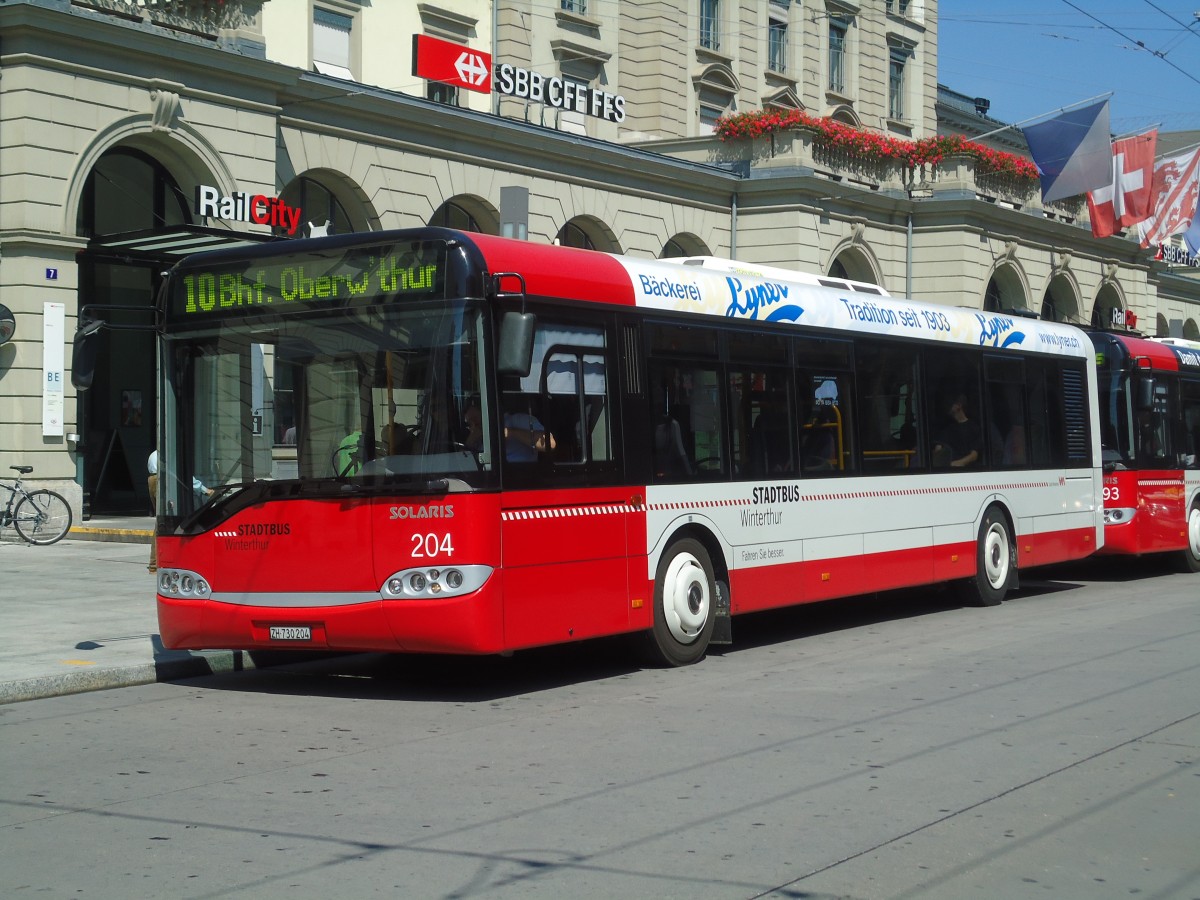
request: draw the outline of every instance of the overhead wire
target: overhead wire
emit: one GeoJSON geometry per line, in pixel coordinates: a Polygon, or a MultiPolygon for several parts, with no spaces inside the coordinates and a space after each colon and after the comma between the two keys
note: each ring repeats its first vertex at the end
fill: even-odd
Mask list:
{"type": "Polygon", "coordinates": [[[1159,52],[1159,55],[1163,57],[1180,44],[1187,35],[1191,35],[1200,39],[1200,34],[1192,30],[1195,25],[1200,21],[1200,14],[1195,14],[1192,23],[1188,24],[1181,21],[1168,11],[1163,9],[1150,0],[1143,0],[1150,6],[1180,26],[1183,31],[1175,36],[1175,45],[1169,49],[1165,49],[1159,52]]]}
{"type": "Polygon", "coordinates": [[[1144,42],[1128,35],[1119,29],[1105,22],[1094,15],[1078,6],[1070,0],[1062,0],[1062,2],[1111,31],[1161,60],[1194,82],[1200,85],[1200,80],[1191,73],[1177,65],[1160,52],[1151,50],[1145,46],[1144,42]]]}

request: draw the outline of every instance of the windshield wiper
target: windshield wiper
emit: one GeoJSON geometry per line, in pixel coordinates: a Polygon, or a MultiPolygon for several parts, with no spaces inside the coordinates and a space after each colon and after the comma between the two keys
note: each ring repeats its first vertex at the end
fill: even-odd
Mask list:
{"type": "Polygon", "coordinates": [[[178,527],[181,530],[187,531],[222,498],[245,491],[260,482],[251,482],[249,483],[232,483],[221,485],[213,489],[202,505],[181,521],[178,527]]]}

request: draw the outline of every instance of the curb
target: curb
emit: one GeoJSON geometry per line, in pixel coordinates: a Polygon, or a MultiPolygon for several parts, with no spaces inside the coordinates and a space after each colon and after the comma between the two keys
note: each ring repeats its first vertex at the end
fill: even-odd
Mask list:
{"type": "Polygon", "coordinates": [[[116,543],[150,544],[153,539],[153,532],[142,529],[126,529],[107,527],[71,526],[65,538],[77,540],[111,542],[116,543]]]}
{"type": "Polygon", "coordinates": [[[250,654],[242,651],[210,651],[194,654],[179,650],[151,663],[75,671],[0,684],[0,705],[108,689],[182,680],[216,674],[221,674],[257,668],[250,654]]]}

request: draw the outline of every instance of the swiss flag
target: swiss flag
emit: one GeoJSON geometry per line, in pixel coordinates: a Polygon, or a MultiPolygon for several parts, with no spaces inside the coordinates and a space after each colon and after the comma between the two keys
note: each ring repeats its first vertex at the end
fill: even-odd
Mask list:
{"type": "Polygon", "coordinates": [[[1093,235],[1097,237],[1106,237],[1146,219],[1152,212],[1152,188],[1157,129],[1146,133],[1112,142],[1113,176],[1111,184],[1088,193],[1088,206],[1093,235]]]}

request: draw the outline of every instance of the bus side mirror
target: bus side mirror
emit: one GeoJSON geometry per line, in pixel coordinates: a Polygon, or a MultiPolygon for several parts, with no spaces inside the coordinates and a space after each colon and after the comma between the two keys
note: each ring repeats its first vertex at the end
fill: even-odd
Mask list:
{"type": "Polygon", "coordinates": [[[101,338],[100,331],[104,323],[100,320],[95,320],[79,327],[74,336],[72,352],[72,366],[71,381],[77,391],[84,391],[92,386],[101,338]]]}
{"type": "Polygon", "coordinates": [[[532,363],[534,334],[536,327],[536,315],[532,313],[510,311],[503,314],[501,323],[497,356],[497,369],[499,375],[514,375],[524,378],[530,374],[532,363]]]}
{"type": "Polygon", "coordinates": [[[1148,411],[1152,410],[1154,406],[1155,381],[1152,377],[1146,376],[1137,379],[1136,383],[1134,400],[1135,408],[1140,411],[1148,411]]]}

